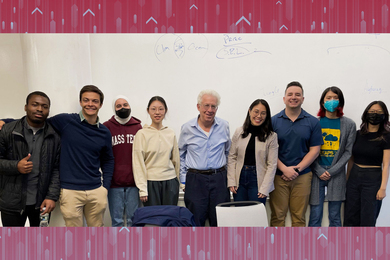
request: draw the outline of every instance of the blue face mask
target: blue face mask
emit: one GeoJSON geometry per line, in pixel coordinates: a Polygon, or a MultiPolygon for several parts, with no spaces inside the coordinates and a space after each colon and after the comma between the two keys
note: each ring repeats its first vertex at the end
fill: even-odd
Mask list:
{"type": "Polygon", "coordinates": [[[334,112],[338,106],[339,104],[339,100],[331,99],[333,100],[326,101],[324,104],[325,109],[330,112],[334,112]]]}

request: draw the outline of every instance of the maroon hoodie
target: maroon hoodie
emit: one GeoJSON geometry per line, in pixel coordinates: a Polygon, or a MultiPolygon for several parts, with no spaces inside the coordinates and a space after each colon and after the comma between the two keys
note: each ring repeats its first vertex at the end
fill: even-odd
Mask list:
{"type": "Polygon", "coordinates": [[[115,120],[113,115],[112,118],[107,121],[103,124],[110,130],[112,137],[112,146],[113,152],[115,159],[115,164],[113,176],[111,184],[111,188],[126,187],[135,186],[132,168],[132,149],[133,145],[134,137],[138,130],[142,129],[141,122],[138,118],[133,117],[124,125],[122,125],[115,120]]]}

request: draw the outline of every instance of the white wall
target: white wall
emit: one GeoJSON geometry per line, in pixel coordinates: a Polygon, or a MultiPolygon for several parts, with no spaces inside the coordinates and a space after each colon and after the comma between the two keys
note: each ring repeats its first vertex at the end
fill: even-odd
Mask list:
{"type": "MultiPolygon", "coordinates": [[[[117,94],[124,94],[131,99],[132,114],[146,123],[150,123],[146,110],[147,101],[154,95],[160,95],[166,99],[169,110],[165,124],[173,128],[178,136],[181,125],[197,115],[196,104],[196,96],[202,89],[209,88],[217,90],[222,98],[217,115],[229,121],[232,133],[243,121],[250,103],[257,98],[264,98],[270,103],[272,115],[284,108],[282,100],[286,83],[295,80],[301,81],[305,90],[304,109],[315,115],[319,107],[318,102],[322,92],[326,87],[334,85],[339,87],[343,90],[346,101],[344,113],[359,125],[361,115],[365,107],[373,100],[382,100],[390,106],[390,72],[390,35],[358,34],[239,34],[234,35],[218,34],[197,35],[125,34],[103,35],[73,34],[65,35],[27,34],[16,35],[0,35],[0,80],[1,84],[0,107],[0,117],[21,117],[24,113],[23,108],[26,95],[33,90],[41,90],[47,93],[52,101],[51,114],[79,111],[78,96],[80,88],[86,84],[95,84],[105,92],[105,102],[99,114],[103,122],[113,115],[112,100],[117,94]]],[[[385,198],[377,225],[390,226],[390,221],[384,217],[390,213],[390,199],[385,198]]]]}
{"type": "Polygon", "coordinates": [[[20,36],[16,34],[8,35],[0,35],[0,84],[1,88],[0,97],[0,105],[1,117],[7,117],[9,116],[20,117],[25,114],[24,109],[25,99],[29,92],[25,75],[25,66],[21,40],[20,36]]]}

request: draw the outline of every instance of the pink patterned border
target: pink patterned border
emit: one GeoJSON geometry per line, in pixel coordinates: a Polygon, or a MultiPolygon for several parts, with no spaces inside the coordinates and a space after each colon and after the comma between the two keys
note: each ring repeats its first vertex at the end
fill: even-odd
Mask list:
{"type": "Polygon", "coordinates": [[[52,228],[0,228],[1,259],[114,259],[248,259],[327,259],[331,260],[340,259],[378,259],[390,259],[390,228],[165,228],[156,227],[138,228],[68,228],[54,227],[52,228]]]}
{"type": "MultiPolygon", "coordinates": [[[[0,0],[0,33],[298,33],[389,33],[389,0],[328,0],[324,1],[312,0],[166,0],[113,0],[0,0]]],[[[390,259],[390,228],[384,228],[155,228],[0,228],[0,259],[174,259],[353,259],[390,259]]]]}
{"type": "Polygon", "coordinates": [[[0,33],[7,33],[298,33],[386,33],[390,32],[389,23],[389,0],[328,0],[324,1],[312,0],[168,0],[91,0],[87,1],[79,0],[0,0],[0,33]]]}

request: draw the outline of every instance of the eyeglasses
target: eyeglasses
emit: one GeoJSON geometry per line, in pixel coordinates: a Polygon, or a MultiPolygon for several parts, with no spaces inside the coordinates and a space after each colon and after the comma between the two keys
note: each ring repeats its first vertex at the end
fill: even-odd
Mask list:
{"type": "Polygon", "coordinates": [[[212,111],[216,111],[218,108],[218,106],[207,104],[201,104],[201,105],[205,110],[209,110],[211,108],[212,111]]]}
{"type": "Polygon", "coordinates": [[[368,113],[384,114],[383,110],[369,110],[368,113]]]}
{"type": "Polygon", "coordinates": [[[166,110],[163,108],[158,108],[152,107],[154,108],[149,108],[149,111],[152,113],[156,113],[157,111],[161,113],[162,113],[166,110]]]}
{"type": "Polygon", "coordinates": [[[256,111],[252,110],[251,112],[253,115],[253,116],[257,117],[259,114],[263,117],[267,115],[266,111],[263,111],[261,112],[257,110],[256,111]]]}

